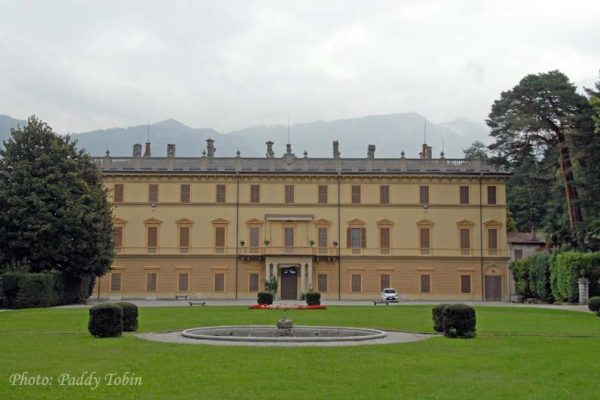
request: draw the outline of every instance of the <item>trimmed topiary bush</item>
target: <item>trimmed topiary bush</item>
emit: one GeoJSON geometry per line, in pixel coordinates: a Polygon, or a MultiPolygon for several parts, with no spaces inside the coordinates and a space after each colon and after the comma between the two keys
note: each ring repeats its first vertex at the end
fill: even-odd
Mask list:
{"type": "Polygon", "coordinates": [[[437,305],[432,308],[432,313],[433,327],[434,331],[439,332],[443,332],[443,314],[442,316],[443,309],[449,304],[443,303],[437,305]]]}
{"type": "Polygon", "coordinates": [[[47,273],[26,273],[21,275],[18,281],[18,290],[14,304],[15,308],[49,307],[58,304],[59,300],[55,288],[55,275],[47,273]]]}
{"type": "Polygon", "coordinates": [[[599,317],[600,315],[600,296],[594,296],[596,297],[591,297],[588,302],[588,307],[590,311],[595,312],[599,317]]]}
{"type": "Polygon", "coordinates": [[[137,331],[138,325],[138,308],[135,304],[128,302],[119,302],[118,305],[122,308],[123,312],[123,332],[133,332],[137,331]]]}
{"type": "Polygon", "coordinates": [[[461,338],[473,338],[476,334],[476,317],[474,308],[464,304],[450,304],[442,309],[443,323],[443,330],[444,336],[454,338],[460,337],[461,338]]]}
{"type": "Polygon", "coordinates": [[[101,303],[90,308],[89,313],[89,318],[88,329],[91,334],[96,337],[117,337],[121,336],[123,329],[123,309],[118,304],[108,303],[101,303]]]}
{"type": "Polygon", "coordinates": [[[262,291],[258,293],[257,297],[257,301],[259,305],[269,305],[273,304],[273,293],[272,293],[268,291],[262,291]]]}
{"type": "Polygon", "coordinates": [[[321,293],[317,292],[307,292],[305,298],[306,296],[306,301],[307,305],[320,305],[321,303],[321,293]]]}

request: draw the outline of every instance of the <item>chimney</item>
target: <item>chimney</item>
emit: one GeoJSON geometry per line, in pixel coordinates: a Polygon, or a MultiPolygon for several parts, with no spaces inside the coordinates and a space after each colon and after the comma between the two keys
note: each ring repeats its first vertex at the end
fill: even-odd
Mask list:
{"type": "Polygon", "coordinates": [[[375,145],[369,144],[368,147],[367,158],[370,159],[374,159],[375,155],[375,151],[376,147],[375,145]]]}
{"type": "Polygon", "coordinates": [[[338,140],[334,140],[333,143],[333,158],[335,159],[339,159],[341,154],[339,150],[339,142],[338,140]]]}
{"type": "Polygon", "coordinates": [[[207,144],[207,148],[206,150],[208,159],[209,158],[214,158],[214,155],[216,151],[216,149],[214,146],[214,140],[212,139],[208,139],[206,140],[207,144]]]}
{"type": "Polygon", "coordinates": [[[174,158],[176,154],[176,148],[175,144],[167,144],[167,157],[170,158],[174,158]]]}
{"type": "Polygon", "coordinates": [[[146,142],[145,144],[145,148],[144,157],[151,157],[151,144],[150,142],[146,142]]]}
{"type": "Polygon", "coordinates": [[[142,145],[138,143],[133,145],[133,157],[134,157],[138,158],[142,156],[142,145]]]}
{"type": "Polygon", "coordinates": [[[268,141],[265,143],[267,147],[267,151],[266,156],[268,158],[272,158],[274,157],[273,144],[275,144],[271,141],[268,141]]]}
{"type": "Polygon", "coordinates": [[[422,152],[419,153],[420,159],[432,159],[432,147],[424,143],[422,146],[422,152]]]}
{"type": "Polygon", "coordinates": [[[289,143],[287,144],[286,145],[286,154],[291,155],[292,155],[292,151],[291,144],[289,143]]]}

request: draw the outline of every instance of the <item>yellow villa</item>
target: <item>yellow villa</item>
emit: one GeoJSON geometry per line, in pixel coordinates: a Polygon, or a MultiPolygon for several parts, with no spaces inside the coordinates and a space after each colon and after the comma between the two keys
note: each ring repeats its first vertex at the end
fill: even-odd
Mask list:
{"type": "Polygon", "coordinates": [[[141,144],[134,145],[132,157],[101,157],[96,159],[114,207],[114,224],[117,252],[111,271],[97,281],[94,296],[105,299],[254,299],[270,277],[278,278],[278,299],[298,299],[309,290],[319,291],[325,300],[376,299],[383,288],[395,288],[404,300],[473,300],[508,301],[508,263],[505,182],[510,173],[478,160],[432,159],[431,148],[425,144],[419,158],[375,158],[375,146],[369,145],[366,158],[342,158],[336,140],[331,158],[311,158],[306,154],[297,157],[288,143],[286,153],[279,157],[273,153],[273,142],[268,142],[265,158],[216,157],[214,143],[209,139],[202,157],[187,158],[175,157],[175,145],[168,145],[167,157],[152,157],[148,142],[143,155],[141,144]]]}

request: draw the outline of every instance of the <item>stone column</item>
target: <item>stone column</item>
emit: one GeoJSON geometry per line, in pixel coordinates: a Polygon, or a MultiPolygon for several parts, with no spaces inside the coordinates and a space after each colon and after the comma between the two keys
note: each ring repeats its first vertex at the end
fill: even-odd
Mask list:
{"type": "Polygon", "coordinates": [[[268,281],[270,280],[271,272],[270,264],[266,262],[265,265],[265,280],[268,281]]]}
{"type": "Polygon", "coordinates": [[[301,288],[300,286],[301,293],[305,293],[306,292],[305,287],[305,268],[304,264],[301,264],[300,267],[300,282],[301,288]]]}
{"type": "Polygon", "coordinates": [[[588,304],[589,296],[589,280],[583,277],[578,280],[579,292],[579,303],[580,305],[584,305],[588,304]]]}
{"type": "Polygon", "coordinates": [[[313,290],[313,268],[312,263],[309,263],[308,266],[308,274],[307,278],[308,282],[308,290],[313,290]]]}

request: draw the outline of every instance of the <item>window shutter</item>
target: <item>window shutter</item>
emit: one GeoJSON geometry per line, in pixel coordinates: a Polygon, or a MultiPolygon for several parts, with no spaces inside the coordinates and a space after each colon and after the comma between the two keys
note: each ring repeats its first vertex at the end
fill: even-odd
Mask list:
{"type": "Polygon", "coordinates": [[[361,246],[362,248],[366,248],[367,246],[366,232],[366,228],[361,228],[361,246]]]}
{"type": "Polygon", "coordinates": [[[420,246],[422,250],[429,250],[430,246],[430,229],[428,228],[420,228],[420,246]]]}
{"type": "Polygon", "coordinates": [[[380,231],[380,248],[383,249],[389,249],[390,247],[390,229],[388,228],[381,228],[380,231]]]}
{"type": "Polygon", "coordinates": [[[260,201],[260,186],[258,185],[251,185],[251,203],[259,203],[260,201]]]}
{"type": "Polygon", "coordinates": [[[468,229],[460,229],[460,244],[461,250],[465,251],[466,250],[468,251],[470,248],[470,230],[468,229]]]}
{"type": "Polygon", "coordinates": [[[466,294],[471,293],[471,276],[469,275],[461,275],[461,293],[466,294]]]}
{"type": "Polygon", "coordinates": [[[189,203],[190,201],[190,185],[188,184],[182,184],[181,186],[181,190],[180,199],[182,203],[189,203]]]}
{"type": "Polygon", "coordinates": [[[488,204],[492,205],[496,204],[496,186],[489,186],[487,187],[488,199],[488,204]]]}
{"type": "Polygon", "coordinates": [[[123,228],[119,226],[114,228],[114,237],[115,247],[119,250],[121,249],[123,242],[123,228]]]}
{"type": "Polygon", "coordinates": [[[157,239],[158,228],[156,227],[148,227],[147,233],[148,239],[148,248],[152,249],[156,249],[157,245],[157,239]]]}
{"type": "Polygon", "coordinates": [[[493,228],[495,229],[489,229],[488,232],[488,246],[490,250],[496,250],[497,248],[497,229],[493,228]]]}
{"type": "Polygon", "coordinates": [[[352,233],[351,228],[347,228],[347,248],[350,248],[352,245],[352,233]]]}
{"type": "Polygon", "coordinates": [[[155,292],[157,287],[157,273],[152,272],[154,273],[148,273],[147,275],[146,290],[149,292],[155,292]]]}
{"type": "Polygon", "coordinates": [[[429,204],[429,186],[420,186],[420,204],[424,205],[429,204]]]}
{"type": "Polygon", "coordinates": [[[380,291],[383,291],[383,289],[388,288],[391,286],[390,281],[390,275],[388,274],[384,274],[380,275],[380,291]]]}
{"type": "Polygon", "coordinates": [[[431,291],[430,278],[431,276],[427,274],[420,276],[421,284],[421,292],[424,293],[428,293],[431,291]]]}
{"type": "Polygon", "coordinates": [[[179,280],[178,285],[179,283],[178,291],[188,291],[189,274],[187,273],[179,273],[179,280]]]}
{"type": "Polygon", "coordinates": [[[327,292],[328,290],[328,284],[327,280],[328,276],[327,274],[318,274],[318,291],[321,292],[327,292]]]}
{"type": "Polygon", "coordinates": [[[383,204],[389,204],[389,186],[385,185],[381,185],[383,186],[380,186],[380,203],[383,204]]]}
{"type": "Polygon", "coordinates": [[[183,249],[188,249],[189,247],[189,240],[190,228],[188,227],[180,227],[180,248],[183,249]]]}
{"type": "Polygon", "coordinates": [[[324,204],[328,202],[328,189],[327,185],[321,185],[319,186],[319,190],[318,199],[319,203],[324,204]]]}
{"type": "Polygon", "coordinates": [[[460,204],[469,204],[469,186],[460,186],[460,204]]]}
{"type": "Polygon", "coordinates": [[[225,246],[225,228],[223,227],[216,227],[215,230],[215,247],[220,248],[224,248],[225,246]]]}
{"type": "Polygon", "coordinates": [[[158,201],[158,184],[150,184],[149,187],[149,202],[152,203],[157,203],[158,201]]]}
{"type": "Polygon", "coordinates": [[[214,276],[214,291],[217,292],[224,292],[224,280],[225,278],[223,273],[216,273],[214,276]]]}
{"type": "Polygon", "coordinates": [[[115,203],[119,203],[123,202],[123,184],[115,184],[114,187],[114,196],[113,200],[115,203]]]}

